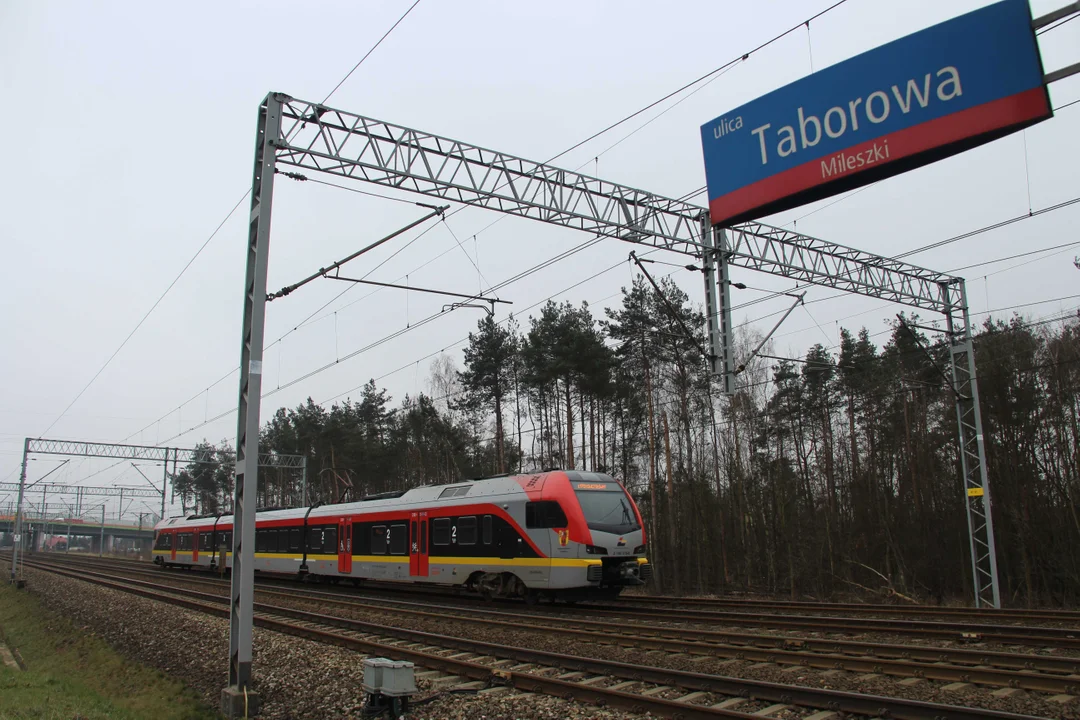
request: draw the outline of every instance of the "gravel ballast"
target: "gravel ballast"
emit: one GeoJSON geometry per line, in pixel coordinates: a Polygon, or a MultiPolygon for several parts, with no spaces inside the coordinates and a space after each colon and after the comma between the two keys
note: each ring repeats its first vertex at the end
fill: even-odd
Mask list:
{"type": "MultiPolygon", "coordinates": [[[[212,708],[218,706],[222,689],[227,683],[228,621],[51,573],[26,568],[27,586],[50,608],[72,619],[78,626],[101,637],[126,656],[178,678],[196,690],[212,708]]],[[[258,717],[270,720],[300,719],[361,718],[363,696],[361,688],[363,654],[257,628],[253,631],[253,683],[264,704],[258,717]]],[[[516,690],[497,694],[445,695],[410,712],[410,718],[432,720],[490,720],[512,718],[543,720],[568,719],[629,720],[646,716],[591,707],[540,694],[514,697],[516,690]]],[[[434,692],[425,679],[417,679],[418,700],[434,692]]]]}

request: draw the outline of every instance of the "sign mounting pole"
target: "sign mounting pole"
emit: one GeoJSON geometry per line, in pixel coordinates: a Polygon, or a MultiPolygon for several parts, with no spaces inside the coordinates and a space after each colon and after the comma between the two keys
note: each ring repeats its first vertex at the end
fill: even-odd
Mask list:
{"type": "Polygon", "coordinates": [[[245,717],[254,711],[257,700],[252,691],[251,665],[252,655],[254,556],[261,388],[269,241],[276,151],[281,125],[282,95],[270,92],[259,108],[248,234],[241,352],[233,516],[233,533],[230,617],[229,684],[222,692],[222,711],[228,718],[245,717]]]}

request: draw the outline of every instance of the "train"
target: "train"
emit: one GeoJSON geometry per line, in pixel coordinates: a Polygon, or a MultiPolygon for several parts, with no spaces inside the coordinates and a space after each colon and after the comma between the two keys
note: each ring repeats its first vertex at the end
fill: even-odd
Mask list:
{"type": "MultiPolygon", "coordinates": [[[[520,598],[531,604],[541,599],[570,602],[614,599],[627,587],[642,586],[651,578],[644,527],[638,507],[623,485],[606,474],[566,470],[554,470],[531,474],[505,475],[378,494],[343,503],[256,511],[255,571],[289,575],[308,581],[332,582],[376,580],[442,586],[479,593],[486,598],[520,598]]],[[[225,573],[232,565],[232,515],[194,515],[164,519],[156,525],[152,561],[162,567],[199,567],[225,573]]]]}

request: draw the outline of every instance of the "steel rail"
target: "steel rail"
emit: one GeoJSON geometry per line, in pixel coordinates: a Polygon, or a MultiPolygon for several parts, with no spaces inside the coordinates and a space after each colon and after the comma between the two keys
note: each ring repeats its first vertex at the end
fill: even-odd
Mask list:
{"type": "MultiPolygon", "coordinates": [[[[255,602],[256,620],[272,615],[354,631],[388,635],[401,640],[514,660],[685,689],[760,699],[845,712],[901,718],[946,720],[976,718],[1024,718],[1031,717],[994,711],[786,685],[635,665],[496,644],[407,629],[389,628],[373,623],[255,602]]],[[[604,704],[640,712],[656,711],[668,717],[755,717],[747,714],[593,687],[584,688],[579,684],[523,673],[507,672],[510,676],[521,675],[524,683],[511,683],[521,689],[559,695],[552,688],[568,691],[574,699],[591,701],[604,700],[604,704]]],[[[34,562],[33,567],[125,590],[131,586],[115,582],[116,577],[93,572],[81,574],[34,562]]],[[[391,651],[428,667],[427,657],[447,662],[451,659],[393,645],[379,644],[378,652],[391,651]]],[[[227,603],[229,598],[177,588],[178,592],[215,603],[227,603]]],[[[459,660],[451,661],[480,667],[490,678],[493,668],[459,660]]],[[[144,581],[119,578],[137,586],[160,587],[144,581]]],[[[172,596],[136,587],[138,594],[149,593],[167,598],[172,596]]],[[[300,629],[326,636],[325,631],[300,629]]]]}
{"type": "MultiPolygon", "coordinates": [[[[607,621],[559,618],[559,626],[529,624],[549,619],[543,615],[478,608],[426,604],[410,601],[367,597],[289,585],[287,590],[268,589],[263,579],[257,592],[268,596],[295,599],[301,598],[337,606],[384,612],[393,611],[444,619],[449,611],[459,621],[566,634],[569,628],[595,631],[594,635],[613,639],[613,631],[632,641],[631,646],[697,654],[718,652],[723,656],[769,662],[782,662],[785,657],[795,664],[844,669],[856,672],[886,672],[879,661],[908,661],[895,672],[887,673],[905,677],[915,677],[1017,687],[1041,691],[1077,694],[1080,682],[1064,675],[1080,675],[1080,657],[1063,657],[974,649],[948,648],[812,638],[800,638],[716,630],[636,625],[615,628],[607,621]],[[970,670],[980,665],[996,667],[999,675],[980,680],[970,670]],[[1007,675],[1004,670],[1037,672],[1044,675],[1007,675]],[[929,673],[920,674],[920,666],[914,663],[930,663],[929,673]],[[836,662],[852,661],[852,667],[839,667],[836,662]],[[873,661],[876,669],[865,669],[873,661]],[[731,652],[725,651],[723,646],[732,646],[731,652]],[[652,644],[658,637],[663,644],[652,644]],[[625,635],[631,630],[639,636],[625,635]],[[946,667],[940,663],[948,663],[957,667],[946,667]]],[[[224,582],[212,577],[196,579],[176,577],[177,582],[217,588],[224,582]]],[[[160,570],[131,568],[123,570],[160,578],[160,570]]]]}
{"type": "Polygon", "coordinates": [[[1057,622],[1080,621],[1080,611],[1065,610],[989,609],[919,605],[910,606],[882,604],[838,603],[803,601],[751,600],[725,598],[712,598],[665,596],[624,596],[620,598],[620,603],[669,606],[676,605],[707,608],[724,607],[750,607],[766,609],[804,611],[847,612],[862,614],[890,614],[910,616],[921,615],[931,617],[972,617],[1002,619],[1043,620],[1057,622]]]}
{"type": "MultiPolygon", "coordinates": [[[[1075,629],[935,623],[922,622],[920,626],[929,628],[925,631],[913,630],[902,626],[898,629],[883,628],[875,631],[938,637],[964,642],[991,641],[1004,643],[1073,648],[1080,647],[1079,631],[1075,629]],[[1026,635],[1015,631],[1034,631],[1037,635],[1026,635]]],[[[842,625],[849,619],[813,616],[808,618],[812,623],[806,626],[801,623],[803,616],[779,617],[768,614],[761,615],[753,614],[750,620],[743,620],[742,624],[768,627],[778,624],[793,630],[808,630],[835,629],[852,632],[866,632],[865,628],[842,625]],[[834,623],[823,626],[822,621],[834,623]]],[[[583,606],[570,610],[558,607],[548,611],[559,617],[561,622],[589,622],[573,618],[583,611],[612,614],[616,613],[636,619],[671,621],[675,610],[667,609],[662,612],[636,612],[631,608],[608,606],[583,606]]],[[[915,646],[803,638],[788,638],[789,644],[802,643],[821,652],[847,652],[836,647],[846,647],[856,652],[863,652],[862,648],[877,647],[886,652],[895,647],[895,653],[919,648],[915,646]]],[[[728,638],[724,642],[755,644],[760,647],[764,643],[784,641],[783,637],[726,631],[694,630],[689,634],[728,638]]],[[[940,662],[944,653],[951,653],[958,659],[961,653],[977,653],[980,658],[993,658],[994,652],[951,649],[923,648],[922,659],[928,662],[940,662]],[[938,652],[938,657],[931,657],[930,652],[938,652]]],[[[1055,663],[1069,663],[1070,659],[1017,654],[1015,657],[1024,658],[1025,665],[1021,669],[1032,669],[1035,658],[1056,665],[1051,671],[1077,673],[1076,668],[1055,663]]],[[[410,591],[406,593],[447,597],[448,593],[423,593],[410,591]]],[[[98,561],[87,558],[79,558],[90,565],[98,566],[98,561]]],[[[291,588],[295,588],[295,580],[280,579],[291,588]]],[[[716,622],[713,617],[697,618],[701,622],[716,622]]],[[[395,583],[383,583],[371,589],[381,591],[383,587],[395,583]]],[[[260,582],[275,582],[277,578],[262,578],[260,582]]],[[[1011,653],[997,653],[1002,658],[1015,656],[1011,653]]],[[[305,589],[296,592],[319,592],[305,589]]],[[[664,628],[675,634],[677,629],[664,628]]],[[[398,603],[409,602],[400,600],[390,600],[398,603]]],[[[854,624],[861,619],[851,619],[854,624]]],[[[470,608],[460,607],[464,612],[470,608]]],[[[64,558],[69,562],[75,558],[64,558]]],[[[144,570],[153,574],[157,571],[144,570]]]]}

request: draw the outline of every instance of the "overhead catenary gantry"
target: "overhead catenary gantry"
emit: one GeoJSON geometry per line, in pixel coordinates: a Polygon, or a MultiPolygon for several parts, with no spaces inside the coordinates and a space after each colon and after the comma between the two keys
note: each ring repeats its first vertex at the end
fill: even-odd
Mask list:
{"type": "Polygon", "coordinates": [[[470,144],[273,92],[260,103],[248,231],[240,371],[235,506],[230,644],[230,684],[223,694],[223,710],[250,688],[254,520],[254,505],[245,502],[256,490],[264,322],[273,184],[278,164],[320,172],[567,227],[602,236],[701,258],[704,265],[712,367],[732,392],[731,318],[729,266],[739,266],[796,280],[939,312],[947,317],[970,533],[976,605],[1000,605],[968,308],[962,279],[754,221],[723,229],[711,225],[707,210],[697,205],[470,144]]]}
{"type": "MultiPolygon", "coordinates": [[[[34,488],[43,491],[43,497],[78,493],[82,495],[116,495],[122,498],[125,492],[131,497],[161,497],[161,518],[165,517],[166,497],[169,474],[168,467],[170,460],[175,468],[178,463],[210,463],[233,459],[228,453],[189,448],[180,448],[39,438],[25,438],[19,483],[0,483],[0,490],[17,490],[15,530],[16,540],[14,544],[10,581],[16,581],[16,562],[20,548],[24,496],[27,488],[34,488]],[[90,488],[75,484],[40,484],[44,477],[27,487],[27,466],[29,456],[34,454],[60,456],[161,462],[163,466],[162,489],[126,488],[90,488]]],[[[306,456],[271,453],[262,453],[259,457],[260,466],[299,470],[306,486],[306,456]]]]}

